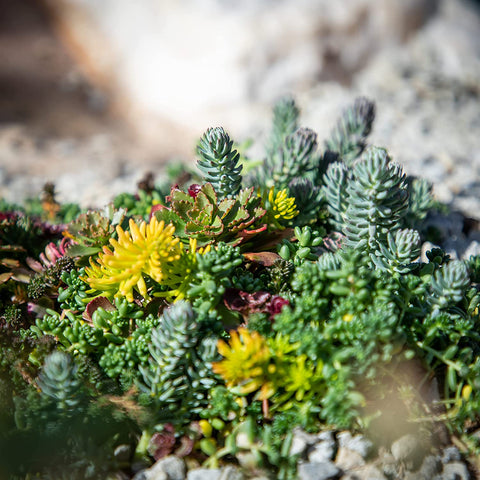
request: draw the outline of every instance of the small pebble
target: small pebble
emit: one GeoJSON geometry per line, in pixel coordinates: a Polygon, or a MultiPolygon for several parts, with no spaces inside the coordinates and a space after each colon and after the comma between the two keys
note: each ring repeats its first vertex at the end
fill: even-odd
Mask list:
{"type": "Polygon", "coordinates": [[[387,480],[387,478],[379,469],[372,465],[366,465],[359,468],[354,471],[355,472],[350,472],[343,476],[340,480],[387,480]]]}
{"type": "Polygon", "coordinates": [[[158,470],[157,471],[152,473],[151,469],[146,469],[135,474],[132,480],[169,480],[167,475],[164,471],[158,470]]]}
{"type": "Polygon", "coordinates": [[[412,434],[408,434],[403,436],[397,440],[392,444],[391,449],[392,454],[397,461],[404,462],[408,464],[414,469],[419,466],[423,455],[423,450],[416,436],[412,434]]]}
{"type": "Polygon", "coordinates": [[[222,469],[217,469],[200,468],[194,469],[189,471],[187,475],[187,480],[220,480],[222,473],[222,469]]]}
{"type": "Polygon", "coordinates": [[[420,468],[419,472],[427,479],[429,479],[441,472],[442,468],[442,463],[440,457],[433,455],[427,455],[424,459],[420,468]]]}
{"type": "Polygon", "coordinates": [[[443,450],[442,461],[442,463],[448,463],[452,462],[459,461],[461,460],[461,456],[460,452],[458,448],[454,446],[449,446],[443,450]]]}
{"type": "MultiPolygon", "coordinates": [[[[167,476],[168,480],[185,480],[186,469],[184,461],[178,457],[170,455],[157,461],[149,470],[152,475],[158,472],[164,472],[167,476]]],[[[149,479],[156,480],[156,477],[150,477],[149,475],[149,479]]]]}
{"type": "Polygon", "coordinates": [[[344,447],[340,447],[335,460],[335,464],[339,466],[342,470],[346,471],[358,468],[365,465],[365,461],[363,457],[357,452],[344,447]]]}
{"type": "Polygon", "coordinates": [[[445,478],[445,480],[450,480],[448,477],[456,476],[456,480],[469,480],[471,478],[466,465],[464,463],[456,462],[451,462],[453,463],[448,463],[444,465],[443,470],[443,475],[445,478]]]}
{"type": "Polygon", "coordinates": [[[219,480],[244,480],[244,476],[242,472],[237,468],[233,466],[227,466],[222,469],[222,473],[219,480]]]}
{"type": "Polygon", "coordinates": [[[360,454],[365,460],[371,452],[373,448],[373,443],[362,435],[358,435],[352,436],[349,431],[339,433],[337,437],[339,442],[339,446],[345,447],[360,454]]]}
{"type": "Polygon", "coordinates": [[[319,441],[312,448],[308,454],[308,460],[311,462],[320,462],[329,461],[333,460],[337,452],[337,445],[333,435],[331,432],[322,432],[327,435],[318,436],[319,441]]]}
{"type": "Polygon", "coordinates": [[[299,464],[298,468],[297,473],[298,480],[333,480],[339,478],[342,472],[336,465],[331,462],[312,462],[310,463],[303,463],[299,464]]]}

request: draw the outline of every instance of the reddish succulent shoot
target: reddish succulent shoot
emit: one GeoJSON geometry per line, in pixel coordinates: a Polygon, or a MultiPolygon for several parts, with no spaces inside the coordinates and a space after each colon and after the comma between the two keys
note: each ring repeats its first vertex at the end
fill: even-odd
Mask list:
{"type": "Polygon", "coordinates": [[[224,295],[224,305],[230,310],[237,311],[246,318],[253,313],[269,313],[271,321],[279,313],[280,313],[284,305],[289,305],[289,301],[277,295],[273,296],[270,293],[262,291],[250,293],[233,288],[228,288],[224,295]]]}
{"type": "Polygon", "coordinates": [[[201,189],[201,185],[197,184],[191,184],[188,189],[188,193],[192,198],[196,198],[197,195],[201,189]]]}

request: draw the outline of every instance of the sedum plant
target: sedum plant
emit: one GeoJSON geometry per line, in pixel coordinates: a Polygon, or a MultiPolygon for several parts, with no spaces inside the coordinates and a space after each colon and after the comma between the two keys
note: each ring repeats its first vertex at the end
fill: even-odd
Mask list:
{"type": "Polygon", "coordinates": [[[428,231],[423,224],[436,204],[428,181],[410,177],[391,159],[386,150],[366,143],[376,114],[373,102],[362,97],[343,113],[326,142],[318,143],[315,132],[300,125],[300,110],[290,97],[274,106],[273,125],[263,158],[249,160],[222,127],[208,129],[197,144],[197,173],[172,167],[170,178],[155,186],[151,175],[140,184],[137,195],[121,194],[104,210],[65,209],[51,198],[32,202],[26,211],[1,202],[0,228],[0,478],[117,478],[170,454],[186,458],[186,463],[214,467],[233,463],[240,466],[246,479],[261,471],[271,479],[295,479],[298,457],[290,454],[295,426],[312,433],[347,428],[367,431],[373,425],[381,425],[386,415],[377,400],[404,397],[402,415],[409,429],[433,432],[440,421],[473,452],[480,450],[466,428],[480,421],[480,259],[452,260],[439,246],[419,257],[428,231]],[[411,365],[421,372],[421,382],[412,382],[402,374],[411,365]],[[59,452],[66,460],[58,466],[51,452],[59,452]],[[27,445],[33,455],[18,454],[27,445]]]}

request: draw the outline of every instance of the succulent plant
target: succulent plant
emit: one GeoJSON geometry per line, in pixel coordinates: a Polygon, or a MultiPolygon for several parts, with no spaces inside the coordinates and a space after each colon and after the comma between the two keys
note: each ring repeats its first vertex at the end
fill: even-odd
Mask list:
{"type": "Polygon", "coordinates": [[[74,409],[81,400],[81,381],[77,374],[78,368],[73,361],[70,356],[62,352],[56,351],[49,355],[46,359],[42,370],[38,378],[37,383],[42,394],[52,398],[60,409],[74,409]]]}
{"type": "Polygon", "coordinates": [[[115,229],[117,225],[121,226],[124,220],[126,213],[124,209],[115,210],[112,204],[108,204],[103,210],[89,210],[88,212],[80,214],[76,219],[67,225],[65,234],[74,241],[75,244],[68,254],[71,256],[90,256],[100,252],[104,246],[108,245],[110,238],[114,237],[116,232],[115,229]]]}
{"type": "Polygon", "coordinates": [[[365,141],[371,130],[373,122],[375,118],[375,104],[366,98],[361,97],[356,99],[353,106],[345,110],[342,116],[338,122],[329,139],[325,142],[327,150],[338,153],[341,160],[349,166],[360,155],[366,146],[365,141]]]}
{"type": "Polygon", "coordinates": [[[139,226],[131,219],[129,223],[129,231],[125,231],[118,225],[116,229],[118,240],[110,239],[113,250],[104,247],[96,262],[90,258],[90,267],[86,268],[87,281],[93,289],[103,292],[108,296],[122,296],[133,302],[134,288],[145,300],[150,298],[145,278],[148,277],[161,284],[168,280],[167,272],[171,271],[171,266],[181,259],[183,249],[178,238],[174,236],[175,226],[159,221],[153,216],[148,225],[144,221],[139,226]]]}
{"type": "Polygon", "coordinates": [[[175,228],[175,234],[186,243],[190,237],[195,239],[199,247],[211,244],[219,241],[232,245],[237,245],[257,234],[265,228],[259,223],[266,212],[261,205],[261,198],[254,194],[253,188],[241,190],[235,198],[225,198],[218,200],[217,194],[214,188],[209,182],[186,193],[174,187],[172,188],[171,195],[167,198],[169,206],[156,210],[154,214],[159,221],[171,222],[175,228]]]}
{"type": "Polygon", "coordinates": [[[205,181],[211,183],[217,195],[220,200],[227,197],[232,198],[238,195],[240,191],[242,180],[241,171],[243,166],[238,164],[240,156],[237,151],[233,149],[233,142],[222,127],[208,129],[199,141],[197,148],[197,152],[200,157],[197,163],[198,168],[202,172],[205,181]]]}

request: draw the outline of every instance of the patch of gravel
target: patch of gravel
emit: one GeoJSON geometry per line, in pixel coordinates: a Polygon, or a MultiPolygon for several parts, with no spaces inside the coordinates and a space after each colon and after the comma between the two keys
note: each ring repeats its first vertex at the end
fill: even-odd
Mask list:
{"type": "MultiPolygon", "coordinates": [[[[475,478],[472,468],[462,457],[458,448],[452,445],[433,445],[429,443],[432,439],[419,434],[407,434],[381,445],[375,445],[366,436],[345,431],[325,431],[315,435],[309,434],[295,427],[291,454],[298,457],[297,480],[470,480],[475,478]],[[319,458],[312,458],[312,454],[324,448],[325,442],[333,447],[326,456],[319,458]]],[[[133,480],[268,480],[273,478],[270,472],[257,470],[253,473],[232,465],[211,469],[197,467],[186,469],[184,461],[171,455],[158,461],[152,466],[136,473],[133,480]]]]}

